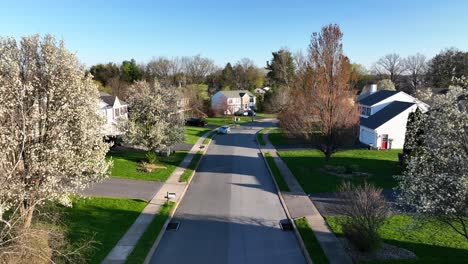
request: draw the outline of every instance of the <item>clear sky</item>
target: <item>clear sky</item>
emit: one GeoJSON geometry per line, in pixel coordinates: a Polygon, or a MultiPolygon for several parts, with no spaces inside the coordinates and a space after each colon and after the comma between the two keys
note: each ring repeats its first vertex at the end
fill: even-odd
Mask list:
{"type": "Polygon", "coordinates": [[[419,52],[431,57],[444,48],[455,47],[461,50],[468,50],[468,0],[342,0],[279,0],[237,0],[233,1],[217,0],[115,1],[108,0],[14,1],[0,0],[0,36],[12,36],[17,37],[37,33],[50,33],[65,40],[67,48],[76,53],[80,60],[87,65],[112,61],[117,62],[132,58],[140,62],[147,62],[152,56],[179,56],[200,54],[214,59],[217,65],[221,66],[228,62],[235,62],[244,57],[250,58],[260,67],[271,58],[271,52],[287,46],[292,51],[307,49],[311,33],[319,30],[328,23],[338,23],[344,33],[344,52],[355,62],[369,66],[380,57],[389,53],[398,53],[404,56],[419,52]]]}

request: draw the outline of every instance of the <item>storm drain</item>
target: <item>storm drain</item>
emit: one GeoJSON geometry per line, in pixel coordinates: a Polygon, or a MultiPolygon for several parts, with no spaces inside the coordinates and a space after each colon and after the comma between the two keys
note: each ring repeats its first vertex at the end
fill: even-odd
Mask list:
{"type": "Polygon", "coordinates": [[[167,225],[166,230],[169,230],[167,231],[172,230],[177,231],[180,225],[180,222],[176,221],[172,222],[171,222],[167,225]]]}
{"type": "Polygon", "coordinates": [[[293,230],[293,226],[289,219],[284,219],[286,220],[281,220],[280,222],[280,226],[283,231],[291,231],[293,230]]]}

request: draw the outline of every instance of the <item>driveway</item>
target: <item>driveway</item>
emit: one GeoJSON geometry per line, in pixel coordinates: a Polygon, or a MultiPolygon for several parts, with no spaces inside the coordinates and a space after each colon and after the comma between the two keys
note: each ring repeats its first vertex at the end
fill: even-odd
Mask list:
{"type": "Polygon", "coordinates": [[[267,123],[254,123],[253,126],[246,125],[230,129],[232,134],[216,136],[202,160],[195,176],[174,217],[174,221],[180,221],[180,228],[176,231],[169,231],[165,233],[150,263],[230,263],[234,264],[243,263],[306,263],[294,233],[290,231],[282,231],[279,225],[280,220],[286,219],[286,215],[278,197],[274,185],[255,142],[255,133],[263,126],[272,125],[267,123]]]}
{"type": "Polygon", "coordinates": [[[102,183],[96,184],[87,189],[83,193],[84,195],[95,196],[120,197],[125,198],[143,199],[148,201],[151,200],[156,193],[162,186],[164,183],[160,182],[137,180],[114,178],[110,177],[103,181],[102,183]]]}

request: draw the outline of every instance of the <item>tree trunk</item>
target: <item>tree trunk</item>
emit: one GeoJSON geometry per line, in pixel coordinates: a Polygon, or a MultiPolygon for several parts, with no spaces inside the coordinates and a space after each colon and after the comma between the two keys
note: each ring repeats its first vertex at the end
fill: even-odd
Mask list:
{"type": "Polygon", "coordinates": [[[28,201],[26,201],[23,203],[23,207],[21,209],[21,214],[23,218],[23,227],[24,229],[28,229],[31,227],[34,210],[34,205],[30,205],[28,201]]]}

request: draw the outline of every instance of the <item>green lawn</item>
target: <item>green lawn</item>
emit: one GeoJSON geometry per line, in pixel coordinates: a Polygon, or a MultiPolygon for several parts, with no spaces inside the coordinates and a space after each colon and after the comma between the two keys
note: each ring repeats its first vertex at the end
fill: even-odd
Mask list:
{"type": "Polygon", "coordinates": [[[294,221],[299,232],[304,242],[306,248],[312,260],[316,264],[325,264],[329,263],[327,258],[314,234],[313,230],[310,227],[306,219],[305,218],[295,219],[294,221]]]}
{"type": "Polygon", "coordinates": [[[128,257],[126,263],[129,264],[138,264],[143,263],[146,257],[154,243],[160,232],[165,222],[171,213],[175,205],[175,202],[170,202],[163,205],[158,213],[152,221],[140,239],[132,252],[128,257]]]}
{"type": "MultiPolygon", "coordinates": [[[[393,150],[381,151],[360,149],[358,150],[346,150],[334,153],[330,161],[330,165],[350,165],[354,164],[358,166],[360,171],[373,174],[366,180],[384,189],[396,187],[396,181],[392,176],[398,174],[400,171],[398,164],[398,154],[402,150],[393,150]]],[[[325,159],[323,154],[317,150],[302,150],[300,151],[279,151],[278,153],[296,177],[302,187],[307,193],[320,192],[334,192],[344,179],[319,171],[325,164],[325,159]]],[[[354,180],[355,184],[363,181],[361,180],[354,180]]]]}
{"type": "Polygon", "coordinates": [[[265,157],[270,168],[277,183],[280,190],[280,191],[289,192],[290,190],[275,162],[273,157],[272,157],[270,153],[266,152],[268,153],[265,153],[265,157]]]}
{"type": "Polygon", "coordinates": [[[79,247],[81,242],[91,240],[96,242],[86,251],[82,252],[83,256],[87,259],[87,263],[100,263],[112,249],[133,223],[147,204],[145,201],[129,199],[112,198],[92,197],[93,198],[80,199],[74,200],[72,208],[65,208],[64,223],[64,227],[66,231],[66,235],[72,244],[72,246],[79,247]]]}
{"type": "Polygon", "coordinates": [[[258,132],[256,136],[258,143],[262,146],[266,145],[266,143],[263,137],[264,133],[270,129],[271,128],[267,128],[263,129],[258,132]]]}
{"type": "Polygon", "coordinates": [[[276,118],[277,116],[277,114],[271,113],[261,113],[257,112],[256,115],[257,117],[264,118],[276,118]]]}
{"type": "Polygon", "coordinates": [[[276,146],[283,145],[297,145],[310,143],[306,141],[307,140],[291,137],[283,133],[281,129],[276,127],[277,128],[274,128],[269,131],[268,138],[272,144],[276,146]]]}
{"type": "MultiPolygon", "coordinates": [[[[410,228],[413,222],[412,216],[396,215],[389,219],[380,232],[384,242],[390,244],[407,249],[413,252],[417,255],[418,259],[411,261],[398,261],[376,262],[369,263],[418,263],[425,264],[432,263],[436,264],[441,263],[465,263],[468,259],[468,241],[464,238],[453,231],[446,225],[434,222],[428,223],[418,227],[410,228]]],[[[342,236],[341,226],[339,224],[339,217],[326,217],[327,222],[335,234],[342,236]]]]}
{"type": "Polygon", "coordinates": [[[186,136],[185,143],[188,144],[195,144],[200,137],[207,132],[211,130],[211,129],[205,127],[201,127],[185,126],[185,138],[186,136]]]}
{"type": "Polygon", "coordinates": [[[168,167],[165,169],[157,169],[150,173],[148,173],[137,170],[138,164],[140,161],[145,160],[145,152],[125,151],[111,151],[108,153],[108,157],[112,157],[114,163],[111,174],[112,177],[124,178],[141,180],[158,181],[165,182],[170,175],[180,163],[184,158],[187,153],[186,151],[177,151],[169,157],[158,157],[162,165],[168,167]]]}
{"type": "MultiPolygon", "coordinates": [[[[227,115],[225,116],[209,117],[205,118],[209,125],[220,126],[222,126],[226,125],[233,124],[232,118],[236,116],[227,115]]],[[[253,119],[251,117],[241,116],[239,117],[241,121],[237,123],[243,123],[249,122],[253,119]]]]}
{"type": "Polygon", "coordinates": [[[188,182],[193,173],[194,170],[197,165],[203,154],[201,151],[198,151],[193,157],[190,163],[183,173],[180,177],[179,182],[188,182]]]}
{"type": "Polygon", "coordinates": [[[205,145],[209,144],[209,143],[214,136],[216,135],[216,131],[211,131],[213,132],[210,132],[204,140],[203,143],[205,145]]]}

